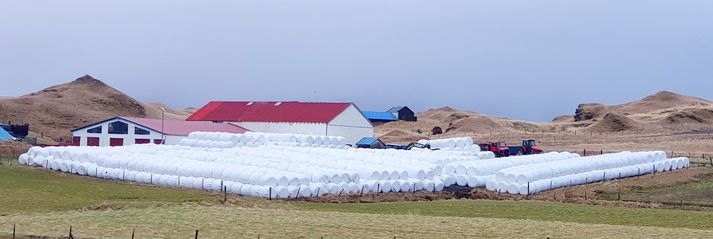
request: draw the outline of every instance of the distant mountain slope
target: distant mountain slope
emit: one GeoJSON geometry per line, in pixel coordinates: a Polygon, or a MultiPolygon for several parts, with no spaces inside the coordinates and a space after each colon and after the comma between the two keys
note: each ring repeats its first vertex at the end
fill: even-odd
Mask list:
{"type": "Polygon", "coordinates": [[[440,127],[446,135],[454,136],[475,135],[488,135],[492,132],[533,132],[588,131],[600,133],[629,131],[646,133],[666,131],[678,131],[713,130],[713,102],[700,98],[682,95],[666,91],[662,91],[637,101],[611,106],[596,103],[580,104],[573,115],[558,116],[550,123],[537,123],[490,116],[468,111],[462,111],[447,107],[432,109],[417,114],[419,122],[394,122],[376,126],[375,134],[388,142],[408,143],[415,139],[433,137],[430,133],[433,127],[440,127]]]}
{"type": "MultiPolygon", "coordinates": [[[[595,127],[595,125],[600,125],[605,124],[597,121],[604,120],[608,120],[610,124],[613,119],[622,119],[621,122],[626,122],[633,127],[615,127],[610,131],[621,131],[644,128],[648,130],[695,130],[705,128],[710,128],[713,121],[713,102],[701,98],[683,95],[667,91],[662,91],[644,98],[640,100],[622,104],[610,106],[596,103],[580,104],[575,112],[574,121],[582,123],[592,123],[592,127],[598,131],[604,130],[608,127],[595,127]],[[607,114],[612,116],[607,119],[607,114]]],[[[558,122],[563,122],[561,117],[558,122]]]]}
{"type": "Polygon", "coordinates": [[[18,97],[0,99],[0,122],[30,123],[31,131],[59,141],[59,138],[70,139],[72,129],[93,122],[116,116],[123,116],[157,118],[161,117],[160,107],[166,108],[166,119],[185,119],[190,113],[171,109],[160,104],[145,104],[123,93],[88,75],[86,75],[68,83],[54,86],[29,94],[18,97]]]}

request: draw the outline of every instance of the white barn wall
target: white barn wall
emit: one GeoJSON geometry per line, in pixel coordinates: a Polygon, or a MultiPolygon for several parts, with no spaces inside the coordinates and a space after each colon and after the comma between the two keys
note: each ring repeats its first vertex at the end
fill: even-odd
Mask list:
{"type": "Polygon", "coordinates": [[[341,136],[346,138],[348,143],[353,144],[357,142],[364,137],[373,137],[373,125],[363,115],[359,109],[352,104],[330,122],[327,126],[327,135],[332,136],[341,136]]]}
{"type": "Polygon", "coordinates": [[[254,132],[281,133],[303,134],[312,135],[339,136],[346,137],[348,144],[354,144],[362,138],[373,136],[373,126],[363,115],[359,109],[352,104],[327,124],[321,123],[307,123],[285,122],[232,122],[230,123],[247,129],[254,132]]]}
{"type": "MultiPolygon", "coordinates": [[[[148,130],[150,134],[148,135],[135,135],[133,130],[137,127],[135,123],[128,121],[120,119],[116,119],[98,124],[92,125],[82,129],[73,132],[73,136],[77,137],[81,137],[80,142],[80,146],[87,146],[87,137],[99,137],[99,147],[110,146],[110,138],[121,138],[124,140],[123,145],[132,145],[135,143],[135,139],[148,139],[152,142],[156,139],[161,139],[162,135],[160,133],[145,127],[137,126],[141,128],[148,130]],[[128,134],[108,134],[108,128],[110,123],[117,122],[115,121],[120,121],[128,124],[128,134]],[[102,125],[102,133],[87,133],[87,130],[94,128],[102,125]]],[[[166,143],[169,143],[168,137],[166,143]]],[[[180,142],[180,139],[177,141],[180,142]]]]}
{"type": "Polygon", "coordinates": [[[302,123],[280,122],[231,122],[231,124],[237,125],[244,128],[254,132],[281,133],[305,134],[310,135],[326,135],[327,131],[326,124],[322,123],[302,123]]]}

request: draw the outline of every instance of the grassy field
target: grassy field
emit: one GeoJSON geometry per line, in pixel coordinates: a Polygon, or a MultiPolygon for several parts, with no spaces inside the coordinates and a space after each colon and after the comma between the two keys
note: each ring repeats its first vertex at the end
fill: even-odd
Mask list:
{"type": "Polygon", "coordinates": [[[493,237],[556,238],[603,237],[649,238],[653,237],[704,238],[713,235],[713,213],[677,210],[625,208],[531,201],[454,200],[425,202],[342,204],[272,201],[245,197],[231,196],[227,204],[221,204],[222,195],[190,190],[166,188],[102,180],[17,166],[0,166],[0,238],[7,237],[16,223],[20,235],[37,235],[55,237],[65,236],[70,225],[78,238],[129,238],[132,229],[136,229],[138,238],[187,238],[200,229],[202,238],[268,238],[336,238],[454,238],[493,237]]]}
{"type": "MultiPolygon", "coordinates": [[[[693,205],[709,207],[713,207],[713,174],[707,174],[695,181],[679,183],[673,185],[669,185],[656,187],[640,187],[630,186],[628,192],[621,194],[621,200],[634,201],[655,202],[671,204],[677,204],[681,202],[685,205],[693,205]]],[[[611,200],[615,199],[618,195],[611,193],[600,195],[601,198],[611,200]]]]}
{"type": "Polygon", "coordinates": [[[110,181],[61,173],[46,171],[35,168],[23,167],[15,165],[11,166],[0,166],[0,214],[56,211],[65,210],[88,209],[99,207],[120,207],[148,205],[183,202],[218,201],[222,199],[222,195],[204,193],[199,191],[179,190],[149,186],[142,186],[116,181],[110,181]]]}

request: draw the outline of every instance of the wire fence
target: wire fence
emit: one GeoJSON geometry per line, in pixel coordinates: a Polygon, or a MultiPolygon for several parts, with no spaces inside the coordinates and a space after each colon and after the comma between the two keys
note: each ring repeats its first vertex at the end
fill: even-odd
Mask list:
{"type": "MultiPolygon", "coordinates": [[[[26,239],[49,238],[54,238],[54,236],[25,234],[22,233],[22,227],[16,224],[12,224],[11,232],[3,233],[4,230],[0,230],[0,238],[17,239],[26,239]]],[[[78,227],[68,226],[66,233],[56,235],[56,238],[65,238],[69,239],[82,238],[95,238],[97,235],[84,235],[80,232],[78,233],[76,229],[78,227]]],[[[280,234],[240,234],[240,238],[255,238],[260,239],[277,237],[281,238],[290,235],[280,234]]],[[[126,230],[126,234],[124,238],[128,238],[132,239],[139,238],[145,238],[140,231],[139,231],[134,228],[130,230],[126,230]]],[[[199,229],[195,229],[195,231],[187,231],[186,235],[180,236],[183,238],[192,238],[197,239],[202,238],[203,231],[199,229]]],[[[397,236],[385,237],[391,239],[391,238],[396,239],[401,238],[397,236]]],[[[322,236],[318,238],[323,239],[328,237],[322,236]]],[[[121,237],[118,235],[114,235],[111,237],[121,237]]],[[[294,238],[304,238],[301,236],[297,236],[294,238]]],[[[330,237],[340,237],[331,235],[330,237]]]]}

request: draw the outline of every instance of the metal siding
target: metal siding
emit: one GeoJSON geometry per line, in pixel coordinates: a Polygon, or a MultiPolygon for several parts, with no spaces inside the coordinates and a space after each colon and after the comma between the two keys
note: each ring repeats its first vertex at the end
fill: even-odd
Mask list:
{"type": "Polygon", "coordinates": [[[223,102],[215,101],[209,103],[197,111],[186,120],[191,121],[208,121],[231,122],[289,122],[312,123],[326,123],[332,120],[347,108],[353,104],[350,103],[324,103],[302,102],[282,102],[278,105],[275,105],[279,102],[255,102],[248,104],[252,102],[223,102]]]}

